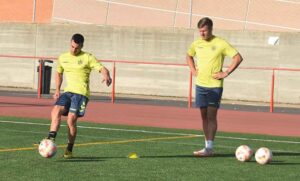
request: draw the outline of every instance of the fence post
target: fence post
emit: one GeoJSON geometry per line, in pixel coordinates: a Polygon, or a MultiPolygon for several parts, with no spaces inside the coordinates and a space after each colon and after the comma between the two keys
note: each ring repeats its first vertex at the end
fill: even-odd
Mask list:
{"type": "Polygon", "coordinates": [[[271,87],[271,91],[270,106],[270,112],[273,113],[274,107],[274,92],[275,78],[275,70],[273,67],[272,72],[272,76],[271,87]]]}
{"type": "Polygon", "coordinates": [[[191,108],[192,106],[192,82],[193,76],[191,71],[190,70],[189,79],[189,89],[188,104],[188,108],[191,108]]]}
{"type": "Polygon", "coordinates": [[[111,94],[112,98],[111,96],[111,102],[114,103],[115,101],[115,79],[116,75],[115,77],[116,71],[115,62],[113,62],[113,66],[112,79],[112,96],[111,94]]]}
{"type": "Polygon", "coordinates": [[[38,73],[39,71],[38,76],[38,98],[41,98],[41,94],[42,84],[42,72],[43,74],[42,69],[42,60],[39,60],[40,64],[39,62],[38,73]]]}

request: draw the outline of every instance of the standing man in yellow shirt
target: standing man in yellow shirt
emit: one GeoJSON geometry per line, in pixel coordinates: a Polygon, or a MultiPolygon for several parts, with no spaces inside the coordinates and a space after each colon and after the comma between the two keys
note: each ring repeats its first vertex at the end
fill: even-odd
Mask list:
{"type": "Polygon", "coordinates": [[[97,61],[96,57],[89,53],[82,51],[83,46],[84,42],[84,37],[80,34],[74,34],[71,39],[70,46],[70,51],[60,55],[57,62],[57,70],[55,79],[56,81],[56,89],[55,93],[53,97],[56,101],[51,113],[51,117],[52,119],[49,133],[47,139],[55,140],[58,131],[60,126],[61,120],[61,116],[67,116],[68,134],[68,144],[64,154],[64,158],[72,158],[73,156],[72,152],[77,132],[77,119],[84,116],[85,111],[88,101],[90,94],[89,84],[90,80],[90,74],[91,70],[95,70],[100,72],[102,75],[104,81],[108,87],[110,85],[112,80],[110,76],[109,72],[101,63],[97,61]],[[67,85],[64,89],[64,93],[61,95],[61,85],[63,81],[63,73],[67,81],[67,85]]]}
{"type": "Polygon", "coordinates": [[[205,147],[201,150],[193,152],[194,156],[213,156],[213,144],[217,130],[217,114],[222,96],[224,79],[230,75],[239,65],[243,59],[239,52],[226,41],[212,34],[213,28],[213,23],[210,18],[204,17],[198,23],[198,27],[200,35],[200,38],[192,43],[187,53],[186,60],[192,73],[196,78],[196,94],[195,98],[196,106],[200,108],[200,110],[205,138],[205,147]],[[222,69],[225,56],[229,56],[232,60],[230,65],[224,72],[222,69]],[[195,56],[197,60],[195,65],[194,58],[195,56]]]}

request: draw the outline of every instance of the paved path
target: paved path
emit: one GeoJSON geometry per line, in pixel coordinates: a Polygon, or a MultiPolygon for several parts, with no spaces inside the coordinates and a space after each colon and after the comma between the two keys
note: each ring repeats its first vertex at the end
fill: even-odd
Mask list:
{"type": "MultiPolygon", "coordinates": [[[[106,102],[90,101],[88,107],[86,115],[82,120],[91,122],[111,124],[117,124],[143,126],[169,128],[190,129],[195,130],[202,129],[200,118],[199,119],[200,114],[198,109],[191,109],[179,107],[166,106],[150,105],[126,104],[114,104],[106,102]]],[[[218,121],[218,131],[230,132],[249,133],[272,135],[285,136],[293,136],[300,137],[300,114],[291,114],[277,113],[259,112],[241,111],[220,109],[218,121]]],[[[29,97],[18,97],[0,96],[0,116],[10,116],[36,118],[44,118],[49,119],[53,103],[53,99],[40,99],[29,97]]]]}

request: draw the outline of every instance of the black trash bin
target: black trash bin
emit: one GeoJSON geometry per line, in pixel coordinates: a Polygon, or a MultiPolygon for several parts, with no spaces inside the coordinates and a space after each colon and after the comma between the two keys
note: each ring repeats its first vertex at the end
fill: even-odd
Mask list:
{"type": "MultiPolygon", "coordinates": [[[[39,74],[39,81],[37,82],[41,83],[41,86],[39,86],[41,95],[42,94],[50,94],[51,79],[52,67],[48,64],[45,63],[53,63],[53,61],[51,60],[39,60],[39,63],[41,67],[41,77],[39,74]],[[42,81],[40,81],[40,76],[41,78],[42,81]]],[[[40,67],[38,67],[37,71],[39,72],[40,67]]]]}

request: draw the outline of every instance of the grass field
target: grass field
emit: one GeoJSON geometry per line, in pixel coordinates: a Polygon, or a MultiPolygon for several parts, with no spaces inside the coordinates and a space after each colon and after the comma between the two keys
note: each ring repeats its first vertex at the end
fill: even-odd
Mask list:
{"type": "Polygon", "coordinates": [[[93,180],[212,180],[278,180],[282,181],[287,180],[292,181],[300,179],[300,138],[280,137],[259,135],[224,133],[218,133],[215,144],[215,156],[208,158],[196,158],[192,156],[192,151],[203,148],[203,139],[202,132],[190,130],[183,130],[137,127],[129,126],[109,125],[81,122],[77,123],[79,127],[77,141],[74,150],[74,159],[67,160],[62,158],[67,136],[67,130],[64,121],[57,138],[56,142],[59,147],[57,155],[50,159],[42,158],[33,144],[46,136],[49,128],[49,120],[30,119],[6,117],[0,117],[0,169],[1,180],[93,180]],[[258,165],[252,157],[250,162],[240,162],[235,159],[234,153],[236,148],[242,144],[247,144],[254,150],[265,145],[273,151],[273,161],[267,165],[258,165]],[[131,152],[135,152],[139,155],[139,159],[130,159],[126,157],[131,152]]]}

